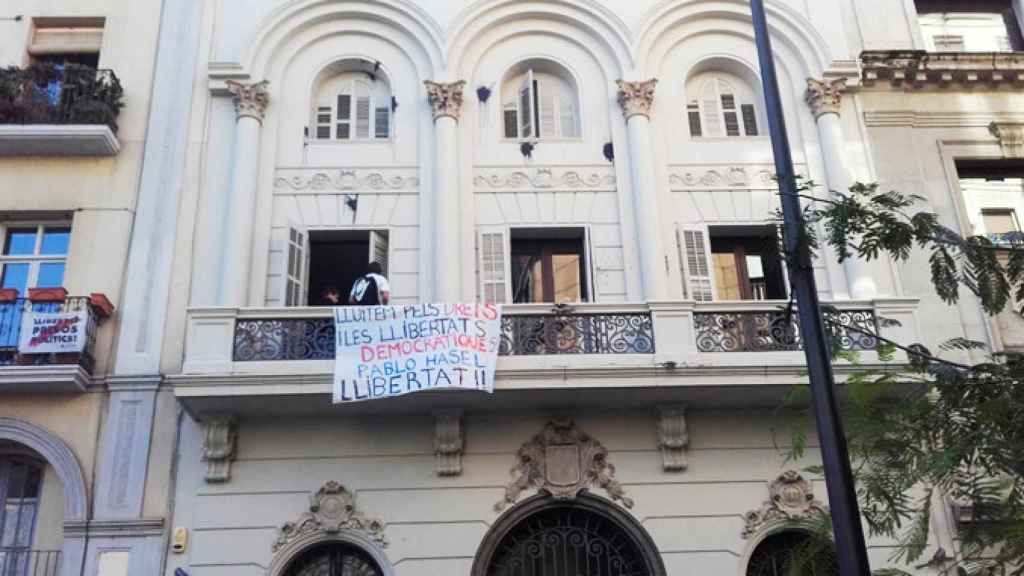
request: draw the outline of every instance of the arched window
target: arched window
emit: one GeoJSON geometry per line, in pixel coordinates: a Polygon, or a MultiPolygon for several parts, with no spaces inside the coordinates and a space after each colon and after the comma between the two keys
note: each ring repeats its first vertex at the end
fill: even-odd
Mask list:
{"type": "MultiPolygon", "coordinates": [[[[37,555],[33,557],[32,546],[42,486],[43,466],[36,462],[25,458],[0,456],[0,527],[0,566],[6,567],[4,574],[19,575],[26,573],[29,566],[43,557],[37,555]]],[[[49,563],[49,557],[42,560],[49,563]]]]}
{"type": "Polygon", "coordinates": [[[832,543],[824,538],[813,536],[805,532],[796,530],[788,530],[768,536],[756,547],[747,565],[746,576],[837,576],[839,571],[832,543]]]}
{"type": "Polygon", "coordinates": [[[383,576],[383,572],[371,557],[357,547],[341,543],[330,543],[311,548],[300,555],[290,564],[285,572],[285,576],[383,576]]]}
{"type": "Polygon", "coordinates": [[[317,141],[382,140],[391,138],[393,102],[389,83],[378,65],[359,61],[344,61],[327,70],[317,86],[314,98],[313,137],[317,141]]]}
{"type": "Polygon", "coordinates": [[[720,73],[704,73],[693,77],[687,84],[687,115],[691,137],[750,137],[759,135],[759,119],[754,91],[743,80],[730,74],[720,73]]]}
{"type": "Polygon", "coordinates": [[[538,496],[512,509],[495,524],[478,552],[471,572],[472,576],[577,576],[581,575],[620,576],[664,576],[665,571],[653,541],[632,517],[602,500],[591,496],[583,495],[571,501],[554,501],[548,497],[538,496]]]}
{"type": "Polygon", "coordinates": [[[502,86],[502,112],[503,134],[505,138],[534,140],[579,138],[581,133],[578,91],[571,75],[563,68],[548,61],[533,61],[518,65],[506,77],[502,86]]]}

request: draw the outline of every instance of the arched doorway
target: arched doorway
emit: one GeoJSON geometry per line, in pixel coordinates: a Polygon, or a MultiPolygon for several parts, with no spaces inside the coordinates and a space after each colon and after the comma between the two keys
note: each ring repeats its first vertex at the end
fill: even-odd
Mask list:
{"type": "Polygon", "coordinates": [[[665,576],[664,568],[652,540],[634,519],[614,505],[594,496],[583,495],[573,500],[560,501],[544,496],[538,496],[524,502],[501,517],[484,540],[473,566],[473,576],[628,576],[665,576]]]}
{"type": "Polygon", "coordinates": [[[291,562],[285,572],[283,576],[384,576],[383,572],[370,555],[355,546],[339,542],[332,542],[316,546],[302,553],[291,562]]]}
{"type": "Polygon", "coordinates": [[[827,538],[815,536],[803,530],[785,530],[770,535],[760,542],[754,550],[747,565],[746,576],[791,576],[795,574],[801,576],[838,576],[839,571],[833,545],[827,538]]]}

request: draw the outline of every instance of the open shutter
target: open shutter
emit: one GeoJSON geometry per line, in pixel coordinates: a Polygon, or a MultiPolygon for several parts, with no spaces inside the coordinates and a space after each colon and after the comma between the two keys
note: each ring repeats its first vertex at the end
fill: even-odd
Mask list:
{"type": "Polygon", "coordinates": [[[560,108],[560,120],[561,130],[560,134],[562,138],[574,138],[579,137],[578,122],[576,115],[575,95],[569,90],[564,90],[559,98],[560,108]]]}
{"type": "Polygon", "coordinates": [[[390,137],[390,115],[391,111],[389,106],[378,106],[375,108],[374,127],[374,137],[377,139],[386,139],[390,137]]]}
{"type": "Polygon", "coordinates": [[[696,301],[713,301],[713,294],[707,242],[705,230],[697,229],[678,228],[677,233],[677,241],[680,246],[684,287],[684,293],[690,298],[696,301]]]}
{"type": "Polygon", "coordinates": [[[701,98],[703,107],[702,111],[704,132],[706,136],[714,137],[723,135],[718,93],[716,82],[712,81],[705,82],[701,98]]]}
{"type": "Polygon", "coordinates": [[[304,229],[292,226],[288,229],[286,241],[286,267],[283,275],[284,285],[284,294],[285,306],[304,306],[308,304],[307,279],[309,264],[308,235],[304,229]]]}
{"type": "Polygon", "coordinates": [[[503,303],[507,301],[508,285],[507,279],[509,275],[505,234],[503,230],[482,231],[479,235],[479,266],[480,294],[483,301],[491,303],[503,303]]]}
{"type": "Polygon", "coordinates": [[[556,122],[558,115],[559,101],[557,92],[555,89],[556,84],[546,82],[542,85],[539,81],[537,84],[537,95],[539,102],[539,123],[540,127],[539,134],[540,138],[557,138],[559,127],[556,122]]]}
{"type": "Polygon", "coordinates": [[[535,128],[535,83],[532,70],[527,72],[526,78],[521,86],[519,94],[519,134],[520,138],[532,138],[536,137],[535,128]]]}
{"type": "Polygon", "coordinates": [[[509,104],[503,110],[503,123],[504,137],[510,139],[514,139],[518,138],[519,130],[518,112],[515,104],[509,104]]]}
{"type": "Polygon", "coordinates": [[[369,262],[377,262],[383,267],[383,275],[387,278],[389,267],[389,240],[387,231],[370,231],[369,238],[369,262]]]}

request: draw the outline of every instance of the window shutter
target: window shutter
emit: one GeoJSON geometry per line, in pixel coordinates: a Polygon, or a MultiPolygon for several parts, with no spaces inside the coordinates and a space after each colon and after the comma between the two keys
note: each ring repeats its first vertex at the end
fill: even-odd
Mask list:
{"type": "Polygon", "coordinates": [[[331,128],[332,118],[330,106],[317,108],[315,131],[315,138],[319,140],[330,139],[331,135],[331,128]]]}
{"type": "Polygon", "coordinates": [[[504,231],[482,231],[479,236],[479,249],[480,259],[479,268],[480,284],[481,288],[480,293],[483,301],[491,303],[503,303],[507,301],[507,276],[507,254],[504,231]]]}
{"type": "Polygon", "coordinates": [[[518,138],[518,130],[519,126],[518,122],[518,114],[514,104],[505,108],[503,112],[504,136],[506,138],[513,139],[518,138]]]}
{"type": "Polygon", "coordinates": [[[744,129],[746,136],[758,136],[758,130],[755,105],[749,104],[743,104],[741,107],[744,129]]]}
{"type": "Polygon", "coordinates": [[[286,253],[285,263],[286,267],[283,275],[284,285],[284,300],[286,306],[303,306],[307,304],[308,236],[304,229],[293,226],[288,229],[285,249],[286,253]]]}
{"type": "Polygon", "coordinates": [[[710,81],[705,84],[703,91],[702,98],[703,109],[702,112],[704,133],[708,136],[713,137],[722,135],[721,120],[719,106],[719,100],[715,83],[710,81]]]}
{"type": "Polygon", "coordinates": [[[351,139],[351,134],[350,124],[351,122],[351,95],[347,94],[339,94],[337,98],[336,121],[337,121],[336,134],[336,139],[351,139]]]}
{"type": "Polygon", "coordinates": [[[713,301],[713,296],[710,267],[708,260],[708,248],[705,231],[698,229],[681,229],[676,232],[682,236],[680,242],[683,254],[685,254],[683,272],[685,293],[695,301],[713,301]]]}
{"type": "Polygon", "coordinates": [[[360,96],[356,98],[356,138],[366,139],[370,137],[370,96],[360,96]]]}
{"type": "Polygon", "coordinates": [[[375,108],[374,129],[375,134],[374,137],[378,139],[387,139],[390,135],[390,110],[387,106],[375,108]]]}
{"type": "Polygon", "coordinates": [[[733,94],[722,92],[721,99],[724,119],[727,136],[740,136],[739,122],[736,110],[735,98],[733,94]]]}
{"type": "Polygon", "coordinates": [[[576,95],[569,89],[565,89],[560,96],[560,112],[561,134],[562,138],[574,138],[579,137],[578,123],[576,112],[576,95]]]}
{"type": "Polygon", "coordinates": [[[520,89],[519,98],[519,121],[520,125],[519,138],[534,138],[536,134],[534,133],[535,125],[535,84],[532,71],[528,71],[526,78],[520,89]]]}
{"type": "Polygon", "coordinates": [[[697,138],[702,136],[701,115],[700,116],[699,103],[696,101],[692,101],[687,107],[687,113],[690,133],[691,137],[697,138]]]}
{"type": "Polygon", "coordinates": [[[540,138],[557,138],[559,135],[559,126],[556,121],[559,107],[559,100],[558,96],[550,83],[545,82],[542,87],[538,82],[538,99],[540,103],[539,110],[540,121],[539,122],[540,129],[538,133],[540,138]]]}
{"type": "Polygon", "coordinates": [[[389,238],[387,232],[375,231],[370,231],[369,238],[369,262],[378,262],[383,267],[383,275],[387,278],[389,269],[389,238]]]}

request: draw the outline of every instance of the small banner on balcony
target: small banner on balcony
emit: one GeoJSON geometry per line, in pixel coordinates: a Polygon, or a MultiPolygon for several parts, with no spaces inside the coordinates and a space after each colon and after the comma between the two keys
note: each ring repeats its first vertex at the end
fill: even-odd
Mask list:
{"type": "Polygon", "coordinates": [[[345,403],[398,396],[423,390],[450,389],[493,392],[495,371],[501,336],[501,311],[497,305],[431,303],[406,306],[339,307],[334,309],[336,333],[336,353],[333,396],[334,403],[345,403]]]}
{"type": "Polygon", "coordinates": [[[84,310],[74,312],[57,313],[29,311],[24,314],[18,350],[22,354],[53,353],[81,353],[85,347],[87,331],[88,313],[84,310]]]}

